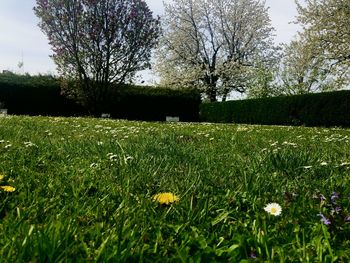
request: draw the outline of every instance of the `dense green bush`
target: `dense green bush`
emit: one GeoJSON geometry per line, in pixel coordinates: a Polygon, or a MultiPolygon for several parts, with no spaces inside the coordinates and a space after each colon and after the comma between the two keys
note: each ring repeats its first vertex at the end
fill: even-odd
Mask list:
{"type": "MultiPolygon", "coordinates": [[[[107,100],[100,106],[95,114],[99,117],[101,113],[109,113],[113,118],[117,118],[135,120],[149,120],[162,121],[166,119],[166,116],[179,116],[181,121],[198,121],[199,117],[200,93],[194,90],[174,90],[166,88],[126,85],[113,86],[107,100]]],[[[51,76],[41,76],[19,75],[10,73],[0,74],[0,102],[4,103],[10,114],[42,115],[59,116],[79,116],[89,114],[89,109],[85,109],[72,101],[61,95],[60,83],[59,80],[51,76]]]]}
{"type": "Polygon", "coordinates": [[[51,76],[47,75],[32,76],[28,75],[17,75],[9,72],[7,73],[0,74],[0,102],[4,103],[4,107],[8,109],[8,113],[13,114],[38,115],[65,116],[81,115],[83,112],[83,108],[60,94],[61,90],[59,80],[51,76]]]}
{"type": "Polygon", "coordinates": [[[181,121],[198,121],[199,117],[199,106],[201,102],[200,93],[195,90],[190,90],[186,89],[182,90],[176,90],[158,87],[140,86],[124,85],[115,89],[116,91],[106,110],[110,109],[111,117],[138,120],[156,120],[161,121],[166,119],[166,116],[178,116],[181,121]]]}
{"type": "Polygon", "coordinates": [[[296,125],[319,126],[350,126],[350,91],[338,91],[332,92],[291,96],[269,98],[222,102],[210,103],[205,103],[200,106],[200,117],[202,121],[215,122],[236,123],[280,125],[296,125]]]}

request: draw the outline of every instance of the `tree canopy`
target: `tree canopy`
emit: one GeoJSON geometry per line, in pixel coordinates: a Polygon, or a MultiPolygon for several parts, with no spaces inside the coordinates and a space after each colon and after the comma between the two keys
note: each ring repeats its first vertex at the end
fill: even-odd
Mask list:
{"type": "Polygon", "coordinates": [[[162,84],[181,87],[195,86],[201,89],[211,101],[215,101],[220,94],[225,98],[230,91],[246,92],[250,82],[255,75],[255,70],[274,64],[277,56],[277,49],[274,45],[272,39],[274,30],[271,24],[267,9],[264,2],[255,0],[174,0],[169,4],[165,4],[165,15],[163,23],[164,32],[158,54],[157,71],[160,75],[162,84]]]}
{"type": "Polygon", "coordinates": [[[66,85],[65,92],[69,95],[77,98],[95,112],[97,106],[107,95],[111,83],[123,83],[133,78],[136,72],[150,66],[149,62],[152,48],[156,45],[160,30],[159,19],[155,19],[145,1],[137,0],[37,0],[34,10],[40,21],[39,26],[47,36],[53,51],[53,58],[59,73],[66,81],[73,80],[74,85],[66,85]]]}
{"type": "Polygon", "coordinates": [[[307,0],[302,4],[296,1],[298,11],[297,22],[302,26],[302,30],[298,35],[285,49],[283,63],[283,69],[281,77],[283,81],[284,88],[284,92],[288,94],[293,94],[308,93],[314,91],[318,91],[333,90],[343,88],[350,84],[350,0],[307,0]]]}
{"type": "Polygon", "coordinates": [[[313,44],[316,54],[334,65],[343,65],[348,67],[350,64],[350,0],[306,0],[306,5],[304,6],[297,1],[298,11],[299,14],[297,20],[303,27],[304,32],[302,33],[304,36],[306,41],[313,44]]]}

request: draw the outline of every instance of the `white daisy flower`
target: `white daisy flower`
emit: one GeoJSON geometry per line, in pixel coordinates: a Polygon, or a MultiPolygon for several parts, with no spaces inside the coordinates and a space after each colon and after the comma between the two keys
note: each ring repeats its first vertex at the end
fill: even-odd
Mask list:
{"type": "Polygon", "coordinates": [[[281,206],[277,203],[271,203],[267,204],[264,208],[264,210],[272,215],[277,216],[281,214],[282,210],[281,206]]]}

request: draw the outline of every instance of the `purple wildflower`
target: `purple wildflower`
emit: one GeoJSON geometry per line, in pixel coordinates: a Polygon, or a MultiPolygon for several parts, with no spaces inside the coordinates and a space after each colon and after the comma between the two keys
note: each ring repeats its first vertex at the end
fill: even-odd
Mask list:
{"type": "Polygon", "coordinates": [[[255,252],[251,252],[250,257],[252,259],[257,259],[257,257],[255,252]]]}
{"type": "Polygon", "coordinates": [[[322,224],[323,223],[326,225],[331,225],[331,221],[327,218],[321,213],[317,214],[321,217],[322,224]]]}
{"type": "Polygon", "coordinates": [[[320,194],[320,198],[321,202],[324,202],[326,199],[324,195],[322,194],[320,194]]]}
{"type": "Polygon", "coordinates": [[[339,214],[339,213],[342,209],[341,208],[337,206],[337,207],[331,209],[331,213],[334,214],[334,213],[339,214]]]}
{"type": "Polygon", "coordinates": [[[334,205],[335,203],[335,202],[338,198],[339,200],[339,194],[335,192],[333,192],[331,197],[331,201],[334,205]]]}
{"type": "Polygon", "coordinates": [[[346,222],[350,222],[350,216],[346,216],[344,220],[346,222]]]}

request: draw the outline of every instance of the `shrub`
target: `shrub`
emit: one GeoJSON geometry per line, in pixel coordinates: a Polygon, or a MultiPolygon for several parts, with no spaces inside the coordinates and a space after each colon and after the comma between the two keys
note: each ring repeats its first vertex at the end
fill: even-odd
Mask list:
{"type": "Polygon", "coordinates": [[[296,125],[319,126],[350,126],[350,91],[338,91],[332,92],[313,94],[257,99],[210,103],[205,103],[200,106],[200,117],[202,121],[216,122],[257,124],[282,125],[296,125]]]}
{"type": "Polygon", "coordinates": [[[2,101],[10,114],[40,115],[63,116],[80,115],[84,110],[71,100],[69,100],[60,95],[60,84],[58,80],[52,76],[46,75],[33,76],[27,75],[17,75],[9,72],[7,73],[0,74],[0,101],[2,101]]]}
{"type": "MultiPolygon", "coordinates": [[[[107,100],[100,106],[95,114],[100,117],[102,113],[109,113],[111,117],[118,118],[136,120],[145,120],[162,121],[166,119],[166,116],[179,116],[181,121],[199,121],[199,106],[201,102],[200,93],[195,90],[176,90],[165,88],[128,85],[119,85],[117,86],[112,86],[107,100]]],[[[52,76],[43,76],[17,75],[10,72],[5,74],[0,74],[0,102],[4,103],[10,114],[40,115],[59,116],[79,116],[88,114],[89,109],[85,109],[61,94],[60,81],[52,76]]]]}
{"type": "Polygon", "coordinates": [[[105,110],[111,113],[112,117],[119,118],[137,120],[151,120],[162,121],[166,119],[166,116],[179,116],[181,121],[199,121],[199,106],[201,102],[200,94],[198,91],[185,89],[177,90],[161,87],[138,86],[128,85],[119,85],[111,97],[111,100],[106,105],[105,110]]]}

